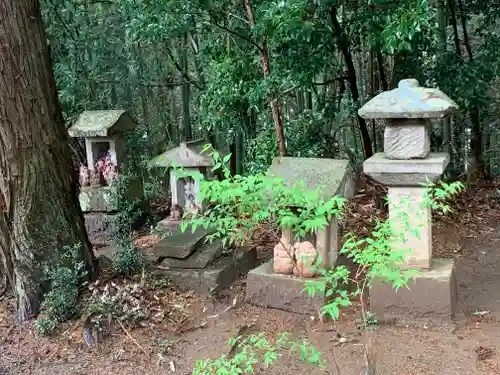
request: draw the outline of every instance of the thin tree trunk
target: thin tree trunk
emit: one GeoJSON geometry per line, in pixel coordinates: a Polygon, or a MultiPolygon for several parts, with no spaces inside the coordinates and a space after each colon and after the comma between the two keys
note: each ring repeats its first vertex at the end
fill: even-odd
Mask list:
{"type": "MultiPolygon", "coordinates": [[[[347,74],[352,98],[356,106],[359,106],[359,93],[358,89],[355,69],[350,50],[349,42],[338,21],[336,7],[332,5],[330,13],[331,20],[337,39],[337,43],[343,55],[347,68],[347,74]]],[[[373,153],[370,137],[367,126],[366,121],[356,113],[363,143],[364,155],[365,159],[372,157],[373,153]]]]}
{"type": "Polygon", "coordinates": [[[460,42],[457,23],[455,5],[455,0],[448,0],[448,5],[450,12],[450,16],[453,29],[454,36],[454,40],[456,52],[458,56],[461,56],[461,51],[460,42]]]}
{"type": "Polygon", "coordinates": [[[18,318],[23,321],[35,317],[41,304],[43,278],[41,263],[55,255],[65,245],[81,244],[81,257],[91,277],[97,273],[97,267],[87,235],[78,199],[78,191],[66,131],[59,107],[56,87],[38,1],[18,0],[3,0],[0,4],[0,201],[3,208],[0,218],[0,252],[2,256],[2,273],[9,276],[17,301],[18,318]]]}
{"type": "MultiPolygon", "coordinates": [[[[446,27],[447,23],[446,8],[446,0],[439,0],[438,5],[438,16],[439,38],[439,50],[440,54],[444,57],[447,51],[447,38],[446,27]]],[[[443,150],[450,155],[451,159],[453,160],[452,154],[451,140],[450,119],[451,118],[447,117],[441,120],[442,132],[443,136],[442,143],[443,150]]]]}
{"type": "Polygon", "coordinates": [[[378,51],[376,53],[378,70],[379,72],[380,81],[383,91],[387,91],[389,89],[387,80],[384,68],[382,52],[378,51]]]}
{"type": "MultiPolygon", "coordinates": [[[[190,83],[185,80],[185,83],[181,87],[182,97],[183,119],[183,140],[187,141],[192,140],[193,135],[192,132],[190,114],[190,83]]],[[[184,75],[188,75],[188,58],[187,54],[188,48],[188,40],[186,35],[182,40],[182,47],[179,51],[180,59],[180,64],[184,75]]]]}
{"type": "MultiPolygon", "coordinates": [[[[278,99],[273,99],[272,97],[270,104],[277,137],[278,145],[279,152],[280,156],[286,156],[286,144],[283,124],[280,105],[278,99]]],[[[261,61],[264,77],[268,78],[270,74],[270,64],[268,50],[266,43],[264,43],[260,48],[261,61]]],[[[246,8],[248,20],[250,28],[253,28],[255,25],[255,19],[253,11],[252,4],[251,0],[244,0],[245,10],[246,8]]]]}
{"type": "MultiPolygon", "coordinates": [[[[483,141],[480,110],[478,106],[474,105],[470,112],[472,126],[471,129],[471,136],[470,143],[471,151],[476,167],[477,176],[480,178],[485,178],[485,167],[483,157],[483,141]]],[[[458,0],[458,8],[459,6],[461,24],[464,37],[464,42],[469,60],[473,62],[473,57],[471,43],[468,35],[466,17],[464,12],[462,0],[458,0]]]]}

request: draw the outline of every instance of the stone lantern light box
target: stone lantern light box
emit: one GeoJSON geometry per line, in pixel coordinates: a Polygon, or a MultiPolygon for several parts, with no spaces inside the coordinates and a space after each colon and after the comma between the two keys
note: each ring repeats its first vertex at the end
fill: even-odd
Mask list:
{"type": "Polygon", "coordinates": [[[373,98],[357,112],[362,118],[371,119],[386,119],[387,121],[384,133],[384,146],[385,158],[398,160],[425,159],[430,153],[430,144],[431,118],[443,118],[458,109],[458,105],[439,89],[421,87],[416,79],[405,79],[400,81],[397,88],[380,94],[373,98]]]}
{"type": "Polygon", "coordinates": [[[126,156],[125,133],[135,129],[136,123],[132,117],[124,110],[104,110],[100,111],[84,111],[78,118],[74,125],[68,129],[68,134],[72,137],[84,137],[87,165],[80,166],[80,182],[81,188],[80,203],[84,212],[95,211],[112,211],[109,200],[104,197],[107,193],[112,182],[116,177],[119,169],[125,160],[126,156]]]}
{"type": "Polygon", "coordinates": [[[169,169],[169,176],[171,195],[171,215],[169,220],[179,221],[183,212],[197,212],[203,210],[203,203],[199,196],[200,186],[200,179],[191,177],[194,175],[201,175],[202,179],[209,177],[209,170],[214,166],[213,161],[209,152],[203,151],[204,147],[207,143],[204,139],[188,142],[183,142],[178,146],[163,153],[154,158],[150,162],[150,167],[165,168],[169,169]],[[182,168],[184,172],[179,174],[177,167],[182,168]]]}

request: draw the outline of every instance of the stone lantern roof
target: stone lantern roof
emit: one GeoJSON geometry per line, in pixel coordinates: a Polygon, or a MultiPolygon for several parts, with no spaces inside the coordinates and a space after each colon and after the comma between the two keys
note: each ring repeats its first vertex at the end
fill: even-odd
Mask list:
{"type": "Polygon", "coordinates": [[[357,113],[363,118],[372,119],[415,119],[420,118],[424,119],[445,117],[452,112],[458,109],[458,105],[439,89],[420,87],[419,82],[415,79],[405,79],[400,81],[397,88],[389,91],[384,92],[376,96],[366,103],[357,113]]]}
{"type": "Polygon", "coordinates": [[[195,168],[212,167],[214,164],[211,155],[207,152],[203,152],[204,145],[208,143],[204,140],[195,140],[197,141],[185,142],[181,142],[180,145],[161,154],[152,159],[149,163],[150,167],[157,167],[168,168],[174,166],[178,166],[186,168],[195,168]]]}
{"type": "Polygon", "coordinates": [[[71,126],[68,130],[68,134],[72,137],[83,137],[87,138],[100,137],[108,137],[134,129],[136,124],[132,117],[124,110],[102,110],[98,111],[85,111],[81,113],[74,125],[71,126]]]}

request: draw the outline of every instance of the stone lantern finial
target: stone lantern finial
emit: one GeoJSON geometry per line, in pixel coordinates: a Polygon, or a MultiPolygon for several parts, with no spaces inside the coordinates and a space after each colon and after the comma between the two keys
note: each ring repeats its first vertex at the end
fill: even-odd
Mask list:
{"type": "Polygon", "coordinates": [[[441,118],[458,109],[458,105],[439,89],[427,88],[420,87],[419,82],[415,79],[404,79],[399,82],[398,88],[379,94],[364,105],[357,113],[363,118],[372,119],[387,119],[387,124],[384,135],[384,151],[387,158],[399,160],[419,159],[426,158],[430,152],[430,118],[441,118]]]}

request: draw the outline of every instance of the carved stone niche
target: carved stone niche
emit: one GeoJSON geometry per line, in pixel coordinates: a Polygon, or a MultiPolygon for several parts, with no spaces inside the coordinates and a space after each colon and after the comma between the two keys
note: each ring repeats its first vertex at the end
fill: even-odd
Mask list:
{"type": "Polygon", "coordinates": [[[203,148],[208,142],[204,140],[197,140],[189,142],[183,142],[178,146],[163,153],[151,160],[150,167],[165,168],[169,169],[169,179],[171,195],[171,216],[168,220],[178,222],[184,212],[199,212],[203,211],[204,203],[200,197],[200,180],[210,178],[209,172],[213,165],[213,161],[209,152],[203,152],[203,148]]]}
{"type": "MultiPolygon", "coordinates": [[[[126,149],[125,136],[127,132],[134,130],[136,123],[132,117],[124,110],[105,110],[101,111],[83,111],[73,126],[69,128],[68,133],[71,137],[84,139],[85,145],[87,164],[80,167],[80,179],[81,183],[80,204],[84,212],[108,212],[117,210],[112,200],[113,190],[112,182],[116,178],[119,170],[126,158],[126,149]]],[[[132,198],[139,198],[143,196],[142,182],[138,179],[131,183],[130,192],[132,198]]]]}

